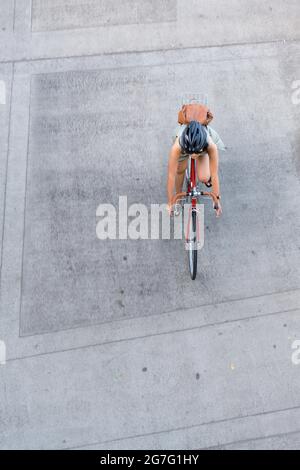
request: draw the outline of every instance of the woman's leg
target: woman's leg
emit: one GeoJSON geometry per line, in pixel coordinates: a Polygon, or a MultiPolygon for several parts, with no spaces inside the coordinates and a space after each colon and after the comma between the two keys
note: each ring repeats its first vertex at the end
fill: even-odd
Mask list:
{"type": "Polygon", "coordinates": [[[182,188],[184,180],[185,171],[187,167],[188,159],[187,157],[185,160],[179,162],[177,168],[177,172],[175,180],[175,185],[176,193],[178,193],[182,191],[182,188]]]}
{"type": "Polygon", "coordinates": [[[210,172],[209,157],[207,153],[203,154],[205,155],[200,155],[197,160],[197,168],[198,180],[204,183],[208,182],[210,178],[210,172]]]}

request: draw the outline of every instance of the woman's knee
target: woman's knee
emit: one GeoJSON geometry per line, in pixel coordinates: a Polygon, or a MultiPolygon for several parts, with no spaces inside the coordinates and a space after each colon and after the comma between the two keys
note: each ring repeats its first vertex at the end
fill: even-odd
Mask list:
{"type": "Polygon", "coordinates": [[[209,158],[207,154],[206,153],[198,162],[198,178],[201,182],[205,183],[209,181],[211,175],[210,174],[209,158]]]}
{"type": "Polygon", "coordinates": [[[202,174],[199,178],[199,180],[203,183],[208,183],[210,181],[210,177],[211,178],[209,173],[207,174],[202,174]]]}

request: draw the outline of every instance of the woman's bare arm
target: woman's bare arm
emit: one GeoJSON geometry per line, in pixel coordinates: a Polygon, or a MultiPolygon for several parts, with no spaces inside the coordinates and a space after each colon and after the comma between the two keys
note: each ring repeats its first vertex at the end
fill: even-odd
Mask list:
{"type": "Polygon", "coordinates": [[[172,203],[173,198],[174,194],[175,181],[178,163],[178,160],[181,152],[180,147],[177,141],[175,141],[170,151],[169,156],[168,167],[167,188],[168,205],[170,206],[172,203]]]}
{"type": "Polygon", "coordinates": [[[219,158],[217,146],[214,143],[210,143],[207,150],[209,157],[210,171],[212,186],[212,192],[218,196],[220,195],[220,189],[218,172],[218,168],[219,158]]]}
{"type": "MultiPolygon", "coordinates": [[[[212,192],[218,197],[220,197],[220,188],[218,170],[219,157],[217,145],[211,142],[209,145],[207,150],[209,157],[210,170],[212,187],[212,192]]],[[[217,217],[219,217],[222,213],[222,209],[220,201],[219,201],[217,206],[215,208],[217,217]]]]}

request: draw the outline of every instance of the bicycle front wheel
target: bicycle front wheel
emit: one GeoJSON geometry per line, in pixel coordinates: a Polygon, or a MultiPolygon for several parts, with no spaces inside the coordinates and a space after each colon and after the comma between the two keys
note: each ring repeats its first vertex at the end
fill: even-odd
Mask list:
{"type": "Polygon", "coordinates": [[[189,226],[189,230],[187,235],[188,249],[189,268],[192,281],[193,280],[195,280],[197,273],[197,215],[196,211],[193,210],[191,214],[191,220],[189,226]]]}

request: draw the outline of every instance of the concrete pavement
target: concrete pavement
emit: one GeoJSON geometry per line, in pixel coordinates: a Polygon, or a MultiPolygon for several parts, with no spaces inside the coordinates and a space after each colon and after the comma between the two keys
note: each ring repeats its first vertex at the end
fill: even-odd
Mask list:
{"type": "Polygon", "coordinates": [[[299,366],[292,362],[292,342],[300,338],[299,316],[300,302],[299,116],[300,108],[296,87],[299,79],[299,3],[295,1],[191,1],[188,9],[182,0],[115,2],[64,0],[4,0],[0,12],[0,78],[5,88],[5,104],[0,104],[0,149],[1,295],[0,339],[6,342],[7,361],[0,369],[0,448],[85,448],[108,449],[147,448],[159,449],[226,448],[299,448],[300,419],[299,366]],[[164,203],[167,156],[182,94],[192,91],[206,92],[215,115],[214,125],[229,149],[221,155],[220,171],[224,215],[217,221],[208,203],[205,207],[205,245],[199,256],[199,273],[195,283],[189,280],[186,257],[180,241],[128,240],[100,241],[95,234],[97,205],[103,202],[117,204],[118,195],[127,195],[129,203],[164,203]]]}

